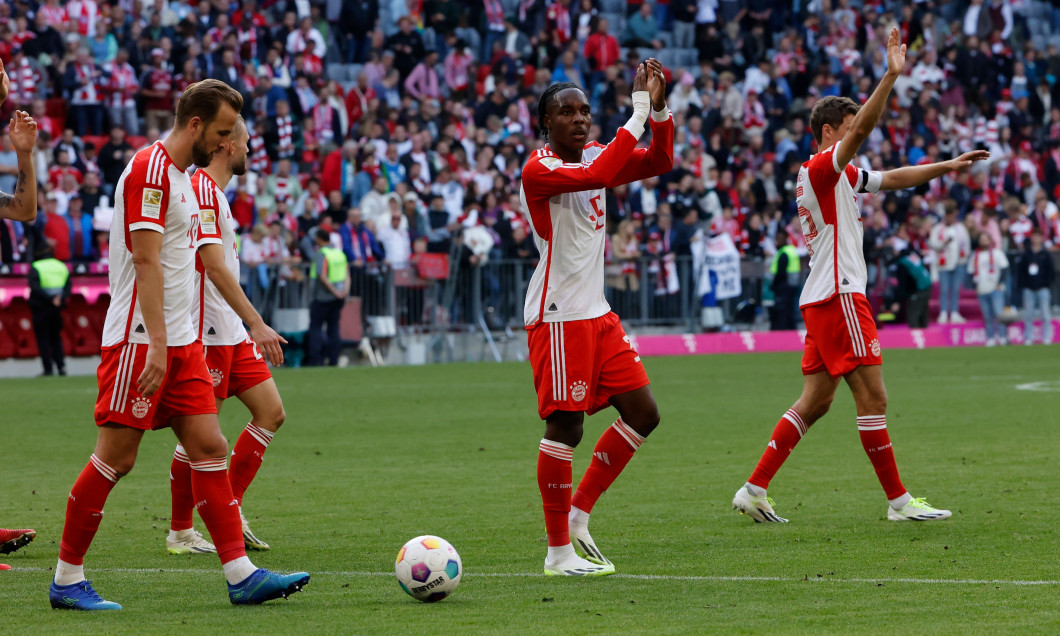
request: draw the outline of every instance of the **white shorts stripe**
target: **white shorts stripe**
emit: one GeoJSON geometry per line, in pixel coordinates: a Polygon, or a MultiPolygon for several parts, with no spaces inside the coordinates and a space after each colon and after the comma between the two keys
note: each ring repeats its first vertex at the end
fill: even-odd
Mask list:
{"type": "Polygon", "coordinates": [[[866,354],[865,346],[852,296],[849,294],[840,294],[841,303],[848,328],[854,355],[858,357],[864,357],[866,354]]]}
{"type": "Polygon", "coordinates": [[[555,322],[548,322],[548,336],[549,356],[552,362],[552,400],[559,402],[560,398],[560,356],[555,353],[555,346],[559,340],[555,334],[555,322]]]}
{"type": "Polygon", "coordinates": [[[567,400],[567,380],[566,371],[565,348],[565,342],[564,323],[558,323],[559,341],[559,353],[561,377],[560,381],[560,385],[562,400],[567,400]]]}
{"type": "Polygon", "coordinates": [[[124,411],[124,399],[125,389],[127,382],[126,376],[131,368],[131,354],[133,349],[133,345],[127,343],[123,348],[119,358],[119,365],[115,376],[114,385],[112,389],[112,399],[110,405],[110,410],[120,412],[124,411]]]}

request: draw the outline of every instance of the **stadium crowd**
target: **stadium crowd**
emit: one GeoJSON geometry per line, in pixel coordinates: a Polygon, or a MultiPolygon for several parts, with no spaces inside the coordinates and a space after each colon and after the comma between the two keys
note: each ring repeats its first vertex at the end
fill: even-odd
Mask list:
{"type": "MultiPolygon", "coordinates": [[[[909,48],[908,62],[884,116],[856,161],[876,170],[934,161],[979,147],[992,152],[982,169],[886,196],[865,194],[866,252],[874,282],[886,280],[897,258],[914,256],[924,268],[964,268],[981,233],[1005,252],[1022,247],[1036,229],[1050,251],[1060,242],[1060,51],[1050,34],[1060,32],[1060,13],[1032,0],[955,2],[871,0],[813,0],[788,4],[763,0],[414,0],[172,1],[17,0],[0,2],[0,55],[12,85],[0,122],[15,108],[28,109],[40,125],[36,162],[42,211],[34,225],[0,223],[0,261],[28,260],[35,241],[46,240],[61,261],[106,262],[111,198],[117,180],[134,151],[168,133],[176,100],[188,83],[212,76],[243,92],[251,140],[250,172],[232,182],[228,194],[242,237],[241,256],[247,276],[268,287],[273,272],[296,278],[296,262],[312,260],[314,229],[325,228],[354,268],[414,267],[424,253],[446,253],[466,228],[481,227],[486,235],[471,257],[534,259],[536,251],[519,203],[519,172],[528,154],[545,143],[536,133],[538,97],[551,82],[571,80],[584,87],[594,111],[592,138],[606,143],[630,114],[630,82],[637,62],[654,55],[667,66],[669,101],[677,127],[674,171],[608,192],[609,286],[628,291],[642,266],[650,266],[657,291],[671,289],[661,259],[692,254],[692,243],[712,234],[729,233],[745,258],[772,259],[780,235],[805,254],[795,201],[795,179],[801,163],[817,150],[806,119],[817,98],[844,94],[863,102],[884,70],[886,32],[896,24],[909,48]],[[946,261],[947,244],[931,240],[949,210],[967,231],[969,242],[946,261]]],[[[0,152],[0,191],[13,190],[17,163],[5,135],[0,152]]]]}

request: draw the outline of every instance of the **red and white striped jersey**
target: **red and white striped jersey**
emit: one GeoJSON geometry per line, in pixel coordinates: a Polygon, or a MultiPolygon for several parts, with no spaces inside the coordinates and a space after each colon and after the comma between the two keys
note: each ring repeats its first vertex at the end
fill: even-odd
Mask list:
{"type": "Polygon", "coordinates": [[[149,344],[149,336],[137,296],[137,285],[131,249],[131,233],[140,230],[149,230],[164,234],[160,257],[164,279],[163,308],[166,324],[168,346],[182,346],[195,342],[196,336],[189,308],[194,307],[194,255],[191,216],[197,205],[189,175],[175,166],[161,142],[156,142],[138,152],[121,175],[115,191],[115,203],[109,242],[109,279],[111,300],[106,317],[102,342],[103,347],[112,347],[129,343],[149,344]]]}
{"type": "MultiPolygon", "coordinates": [[[[236,240],[235,226],[228,201],[221,189],[205,170],[199,169],[191,178],[199,204],[191,220],[196,251],[205,244],[219,244],[223,246],[226,267],[237,281],[241,275],[236,240]]],[[[196,286],[199,309],[193,313],[196,333],[206,346],[230,346],[247,341],[248,335],[241,319],[225,300],[216,286],[206,275],[202,260],[196,256],[196,286]]]]}
{"type": "Polygon", "coordinates": [[[813,156],[801,166],[797,179],[797,195],[798,212],[810,259],[810,272],[801,295],[800,308],[831,300],[837,293],[865,293],[867,276],[862,244],[863,226],[856,193],[878,192],[882,177],[879,173],[865,171],[850,164],[840,168],[836,151],[842,142],[838,142],[829,148],[813,156]]]}
{"type": "Polygon", "coordinates": [[[606,239],[605,189],[662,174],[673,168],[674,119],[670,116],[661,122],[651,119],[652,143],[648,149],[634,149],[638,139],[624,127],[619,129],[615,139],[606,146],[591,141],[584,147],[581,163],[565,163],[547,146],[533,153],[523,169],[520,193],[523,210],[532,228],[541,259],[530,281],[524,307],[524,324],[530,326],[545,322],[559,322],[597,318],[611,310],[604,296],[604,246],[606,239]]]}

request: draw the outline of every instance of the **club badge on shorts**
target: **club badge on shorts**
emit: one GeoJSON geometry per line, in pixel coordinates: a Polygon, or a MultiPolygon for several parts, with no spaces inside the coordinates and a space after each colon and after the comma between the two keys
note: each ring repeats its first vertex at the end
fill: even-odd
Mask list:
{"type": "Polygon", "coordinates": [[[151,406],[151,403],[149,399],[144,397],[138,397],[133,400],[133,403],[131,409],[132,413],[136,418],[141,419],[147,415],[151,406]]]}
{"type": "Polygon", "coordinates": [[[585,399],[587,390],[587,384],[583,381],[574,381],[570,386],[570,391],[571,399],[575,402],[580,402],[585,399]]]}

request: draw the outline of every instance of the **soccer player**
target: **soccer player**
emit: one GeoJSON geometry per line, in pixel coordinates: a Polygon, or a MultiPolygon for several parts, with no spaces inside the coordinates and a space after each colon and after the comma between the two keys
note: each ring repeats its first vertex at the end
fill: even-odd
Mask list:
{"type": "MultiPolygon", "coordinates": [[[[234,497],[241,507],[244,493],[260,467],[267,447],[285,418],[282,401],[262,353],[275,365],[283,362],[282,338],[264,322],[239,286],[239,264],[234,220],[223,190],[233,176],[246,174],[249,135],[245,123],[240,117],[232,136],[213,157],[211,164],[198,170],[191,179],[199,204],[191,220],[197,249],[196,274],[199,306],[194,315],[196,330],[206,350],[206,364],[213,383],[213,391],[218,411],[226,397],[237,396],[250,410],[252,418],[237,440],[231,456],[228,474],[234,497]],[[250,337],[244,323],[248,325],[255,338],[250,337]]],[[[190,463],[185,448],[177,444],[170,472],[172,505],[171,528],[166,541],[167,550],[172,554],[217,552],[215,547],[194,530],[192,522],[193,500],[190,463]]],[[[250,549],[267,550],[269,545],[254,535],[241,511],[242,530],[245,546],[250,549]]]]}
{"type": "Polygon", "coordinates": [[[255,566],[246,556],[238,508],[226,473],[227,443],[219,428],[211,381],[193,324],[195,284],[192,214],[198,203],[186,170],[190,164],[208,165],[235,129],[243,97],[236,91],[216,79],[190,84],[178,101],[172,134],[137,153],[118,181],[110,239],[110,286],[112,298],[104,325],[102,359],[97,372],[99,390],[95,411],[98,434],[95,451],[72,487],[68,500],[59,558],[49,596],[52,608],[90,610],[122,609],[119,604],[102,599],[84,575],[83,561],[102,520],[104,503],[118,480],[132,469],[144,431],[171,426],[189,456],[195,505],[217,547],[232,604],[258,603],[294,593],[308,582],[309,574],[278,575],[255,566]]]}
{"type": "Polygon", "coordinates": [[[776,514],[766,492],[769,482],[811,425],[827,413],[841,378],[846,380],[856,403],[859,436],[889,501],[888,519],[923,521],[950,518],[950,511],[933,508],[923,498],[912,498],[900,480],[886,425],[886,393],[882,375],[880,346],[869,303],[866,298],[866,265],[862,250],[863,225],[855,194],[911,188],[989,157],[987,151],[974,151],[948,161],[873,173],[849,164],[875,127],[892,88],[905,63],[906,46],[901,43],[897,28],[888,36],[886,73],[863,107],[846,97],[827,97],[815,103],[809,123],[820,150],[802,165],[797,180],[797,206],[810,257],[810,272],[799,302],[807,331],[802,366],[804,385],[801,397],[778,421],[763,455],[747,483],[736,492],[732,506],[758,522],[787,522],[776,514]]]}
{"type": "Polygon", "coordinates": [[[544,568],[545,575],[604,575],[614,573],[614,565],[602,554],[587,530],[593,505],[618,476],[638,448],[659,423],[660,415],[639,357],[604,297],[605,189],[666,173],[673,167],[674,122],[665,101],[665,83],[660,62],[652,58],[638,67],[633,84],[633,115],[607,146],[587,139],[593,118],[584,90],[569,82],[553,84],[541,96],[538,109],[539,125],[549,143],[530,157],[522,173],[521,200],[541,256],[525,297],[524,316],[540,416],[547,424],[540,444],[537,473],[549,546],[544,568]],[[612,405],[616,407],[620,416],[598,441],[589,467],[572,497],[572,452],[582,438],[584,417],[612,405]],[[648,149],[634,149],[651,115],[652,142],[648,149]]]}

